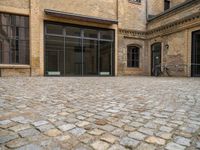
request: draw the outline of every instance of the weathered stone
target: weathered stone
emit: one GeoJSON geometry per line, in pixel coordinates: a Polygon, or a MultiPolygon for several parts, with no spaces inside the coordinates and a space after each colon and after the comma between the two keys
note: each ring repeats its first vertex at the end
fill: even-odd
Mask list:
{"type": "Polygon", "coordinates": [[[51,137],[55,137],[61,135],[63,133],[61,132],[57,129],[51,129],[47,131],[44,133],[44,134],[51,137]]]}
{"type": "Polygon", "coordinates": [[[18,138],[20,139],[16,139],[11,141],[6,144],[6,146],[9,148],[13,148],[11,149],[16,148],[17,148],[25,145],[28,144],[28,140],[23,138],[18,138]]]}
{"type": "Polygon", "coordinates": [[[91,131],[90,130],[89,134],[96,135],[100,135],[104,133],[105,131],[99,129],[95,129],[91,131]]]}
{"type": "Polygon", "coordinates": [[[75,146],[74,150],[92,150],[92,148],[88,146],[83,144],[78,144],[80,145],[75,146]]]}
{"type": "Polygon", "coordinates": [[[136,131],[137,132],[132,132],[129,134],[128,135],[129,137],[137,140],[145,140],[143,139],[147,136],[141,133],[136,131]]]}
{"type": "Polygon", "coordinates": [[[169,127],[163,126],[161,126],[160,131],[166,132],[170,132],[174,129],[169,127]]]}
{"type": "Polygon", "coordinates": [[[172,134],[171,133],[159,132],[155,134],[157,135],[156,136],[160,137],[164,139],[168,140],[172,138],[172,134]]]}
{"type": "Polygon", "coordinates": [[[105,119],[99,119],[98,121],[97,119],[95,123],[98,125],[105,125],[109,122],[105,119]]]}
{"type": "Polygon", "coordinates": [[[148,122],[148,123],[144,125],[144,127],[154,129],[156,129],[158,125],[157,124],[152,122],[148,122]]]}
{"type": "Polygon", "coordinates": [[[127,133],[123,130],[119,128],[118,128],[113,131],[112,132],[113,135],[121,137],[125,136],[127,133]]]}
{"type": "Polygon", "coordinates": [[[42,132],[48,131],[49,130],[55,128],[52,124],[44,124],[46,125],[42,125],[37,127],[36,128],[42,132]]]}
{"type": "Polygon", "coordinates": [[[85,121],[80,121],[82,122],[78,122],[75,124],[79,127],[84,127],[90,124],[89,122],[85,121]]]}
{"type": "Polygon", "coordinates": [[[18,122],[24,124],[26,124],[30,122],[30,120],[23,117],[24,116],[21,116],[17,117],[11,118],[12,121],[18,122]]]}
{"type": "Polygon", "coordinates": [[[123,129],[126,131],[131,132],[136,130],[137,129],[131,126],[126,125],[122,127],[124,128],[123,129]]]}
{"type": "Polygon", "coordinates": [[[190,146],[190,144],[191,140],[183,137],[178,136],[176,137],[175,137],[174,141],[178,144],[186,146],[190,146]]]}
{"type": "Polygon", "coordinates": [[[19,132],[20,136],[23,137],[34,136],[40,134],[38,130],[31,128],[32,129],[28,129],[20,131],[19,132]]]}
{"type": "Polygon", "coordinates": [[[165,140],[154,136],[151,136],[146,139],[144,140],[149,143],[161,145],[165,145],[165,140]]]}
{"type": "Polygon", "coordinates": [[[140,127],[138,131],[145,134],[149,135],[153,135],[154,133],[152,129],[146,128],[141,127],[141,129],[140,127]]]}
{"type": "Polygon", "coordinates": [[[15,132],[18,132],[22,130],[30,129],[32,127],[28,124],[21,124],[14,126],[10,128],[9,129],[15,132]]]}
{"type": "Polygon", "coordinates": [[[120,144],[123,145],[128,148],[134,149],[139,143],[139,141],[126,137],[125,137],[120,140],[120,144]]]}
{"type": "Polygon", "coordinates": [[[48,122],[44,120],[39,120],[41,121],[34,122],[33,125],[37,127],[37,126],[41,126],[47,124],[48,124],[48,122]]]}
{"type": "Polygon", "coordinates": [[[109,144],[105,142],[101,141],[95,141],[95,142],[91,144],[91,148],[92,147],[96,150],[104,150],[109,148],[109,144]]]}
{"type": "Polygon", "coordinates": [[[62,131],[67,131],[72,129],[76,127],[74,124],[65,124],[57,127],[62,131]]]}
{"type": "Polygon", "coordinates": [[[2,144],[10,141],[17,138],[19,136],[16,134],[9,134],[7,135],[1,135],[0,138],[0,144],[2,144]]]}
{"type": "Polygon", "coordinates": [[[75,135],[75,136],[79,136],[85,133],[87,131],[85,129],[81,128],[75,128],[69,131],[69,132],[75,135]]]}
{"type": "Polygon", "coordinates": [[[115,143],[115,142],[118,138],[112,135],[112,134],[107,133],[103,135],[102,135],[100,139],[103,141],[105,141],[112,144],[115,143]]]}
{"type": "Polygon", "coordinates": [[[70,139],[71,138],[70,135],[62,135],[57,137],[56,138],[56,139],[63,142],[64,141],[66,141],[70,139]]]}
{"type": "Polygon", "coordinates": [[[12,122],[13,121],[7,120],[1,120],[0,123],[0,125],[6,125],[12,122]]]}
{"type": "Polygon", "coordinates": [[[115,144],[111,146],[108,150],[129,150],[127,149],[121,145],[117,144],[115,144]]]}
{"type": "Polygon", "coordinates": [[[134,150],[156,150],[156,146],[150,144],[142,143],[134,150]]]}
{"type": "Polygon", "coordinates": [[[143,125],[142,123],[136,122],[132,122],[130,125],[134,127],[139,127],[143,125]]]}
{"type": "Polygon", "coordinates": [[[172,143],[168,143],[165,148],[168,150],[185,150],[185,146],[182,146],[178,144],[171,142],[172,143]]]}
{"type": "Polygon", "coordinates": [[[28,144],[30,145],[26,145],[15,150],[42,150],[44,149],[40,146],[35,144],[28,144]]]}
{"type": "Polygon", "coordinates": [[[111,132],[115,129],[117,128],[111,125],[107,125],[109,124],[102,126],[99,127],[99,128],[105,131],[111,132]]]}
{"type": "Polygon", "coordinates": [[[196,147],[200,149],[200,142],[197,142],[196,145],[196,147]]]}
{"type": "Polygon", "coordinates": [[[88,134],[84,134],[80,136],[79,139],[80,141],[86,144],[90,143],[94,138],[94,136],[88,134]]]}

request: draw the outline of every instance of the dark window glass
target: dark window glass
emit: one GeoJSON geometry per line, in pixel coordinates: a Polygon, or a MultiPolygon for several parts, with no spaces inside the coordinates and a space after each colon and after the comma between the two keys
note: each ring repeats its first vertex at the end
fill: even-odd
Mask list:
{"type": "Polygon", "coordinates": [[[128,46],[127,55],[127,66],[130,67],[134,67],[138,68],[139,66],[139,48],[135,46],[128,46]]]}
{"type": "Polygon", "coordinates": [[[62,37],[50,36],[46,36],[46,44],[45,42],[46,48],[46,70],[47,70],[46,74],[49,75],[64,75],[64,38],[62,37]]]}
{"type": "Polygon", "coordinates": [[[66,27],[66,36],[76,36],[80,37],[81,35],[81,28],[73,27],[66,27]]]}
{"type": "Polygon", "coordinates": [[[98,38],[98,31],[97,30],[87,29],[85,30],[84,31],[84,37],[93,38],[98,38]]]}
{"type": "Polygon", "coordinates": [[[24,16],[8,14],[4,13],[0,13],[0,59],[0,63],[3,64],[29,64],[29,18],[24,16]]]}
{"type": "MultiPolygon", "coordinates": [[[[109,31],[91,28],[82,26],[82,27],[71,26],[62,24],[65,34],[62,36],[45,33],[45,75],[62,75],[67,76],[102,75],[113,75],[114,70],[113,65],[114,67],[114,55],[113,50],[114,44],[114,40],[112,40],[115,31],[109,31]],[[100,31],[102,38],[100,40],[100,31]]],[[[49,25],[50,23],[44,24],[49,25]]]]}
{"type": "Polygon", "coordinates": [[[59,35],[63,35],[63,26],[54,24],[47,24],[46,26],[46,30],[48,34],[54,34],[59,35]]]}
{"type": "Polygon", "coordinates": [[[164,10],[166,10],[170,8],[170,1],[168,0],[164,0],[164,10]]]}
{"type": "Polygon", "coordinates": [[[100,39],[103,39],[112,40],[114,35],[113,32],[114,31],[100,31],[100,39]]]}

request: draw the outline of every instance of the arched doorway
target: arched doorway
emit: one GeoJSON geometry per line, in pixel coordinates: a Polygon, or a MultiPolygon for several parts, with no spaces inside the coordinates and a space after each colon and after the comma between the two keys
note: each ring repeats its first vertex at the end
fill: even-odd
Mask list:
{"type": "Polygon", "coordinates": [[[192,35],[192,57],[191,64],[192,62],[191,67],[191,76],[194,77],[200,77],[200,30],[193,32],[192,35]]]}
{"type": "Polygon", "coordinates": [[[151,45],[151,75],[154,76],[158,76],[160,74],[161,70],[161,43],[159,42],[160,43],[155,43],[151,45]]]}

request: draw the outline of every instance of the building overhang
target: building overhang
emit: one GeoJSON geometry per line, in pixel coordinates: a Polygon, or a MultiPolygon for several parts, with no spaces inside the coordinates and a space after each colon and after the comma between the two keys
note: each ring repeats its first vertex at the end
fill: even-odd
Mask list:
{"type": "Polygon", "coordinates": [[[63,12],[55,10],[45,9],[44,11],[46,15],[52,16],[55,17],[67,19],[74,20],[89,22],[103,24],[111,25],[114,24],[118,24],[118,20],[108,19],[101,18],[89,16],[77,14],[65,12],[63,12]]]}

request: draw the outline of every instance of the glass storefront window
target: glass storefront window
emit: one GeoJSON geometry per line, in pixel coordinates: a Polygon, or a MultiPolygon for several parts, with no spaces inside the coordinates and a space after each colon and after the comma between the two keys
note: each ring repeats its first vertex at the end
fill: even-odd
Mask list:
{"type": "Polygon", "coordinates": [[[76,36],[80,37],[81,35],[81,29],[76,27],[68,27],[64,28],[66,29],[66,36],[76,36]]]}
{"type": "Polygon", "coordinates": [[[113,40],[114,39],[113,35],[114,37],[113,31],[100,31],[100,39],[113,40]]]}
{"type": "Polygon", "coordinates": [[[63,26],[54,24],[47,24],[46,27],[46,31],[49,35],[50,34],[63,35],[63,26]]]}
{"type": "Polygon", "coordinates": [[[93,38],[98,38],[98,31],[97,30],[89,29],[85,29],[84,32],[84,37],[93,38]]]}
{"type": "MultiPolygon", "coordinates": [[[[96,28],[92,28],[81,26],[60,25],[62,26],[65,34],[61,35],[57,34],[53,35],[52,33],[58,32],[56,31],[46,32],[45,48],[45,71],[46,75],[51,75],[72,76],[84,76],[109,75],[113,75],[114,60],[113,57],[114,51],[113,47],[114,43],[114,32],[111,30],[103,30],[96,28]]],[[[47,23],[45,28],[49,28],[50,23],[47,23]]],[[[59,26],[57,23],[56,26],[59,26]]]]}

